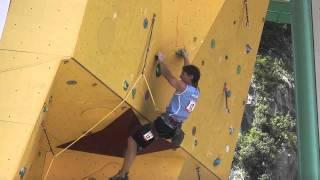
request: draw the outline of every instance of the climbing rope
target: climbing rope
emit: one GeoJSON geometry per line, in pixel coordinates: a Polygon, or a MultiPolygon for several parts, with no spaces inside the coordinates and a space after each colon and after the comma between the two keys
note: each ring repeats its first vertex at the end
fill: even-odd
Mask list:
{"type": "Polygon", "coordinates": [[[150,26],[150,31],[149,36],[146,47],[144,54],[145,54],[144,60],[144,64],[142,70],[142,74],[144,74],[146,65],[147,63],[147,59],[150,48],[151,41],[153,33],[153,29],[155,20],[156,19],[156,15],[154,13],[152,20],[152,22],[150,26]]]}
{"type": "Polygon", "coordinates": [[[196,171],[198,179],[199,180],[201,180],[200,171],[200,167],[198,167],[200,166],[196,167],[196,171]]]}
{"type": "Polygon", "coordinates": [[[244,0],[244,2],[246,13],[246,25],[248,28],[249,24],[249,18],[248,5],[248,0],[244,0]]]}
{"type": "Polygon", "coordinates": [[[54,160],[58,157],[73,145],[89,133],[101,123],[105,120],[112,114],[124,103],[125,103],[129,96],[131,91],[135,88],[143,76],[149,91],[155,110],[157,111],[158,109],[155,102],[150,86],[144,72],[145,72],[145,69],[147,61],[146,62],[147,59],[150,47],[150,44],[152,36],[153,28],[156,16],[154,13],[152,20],[152,22],[149,36],[147,46],[144,53],[145,55],[144,62],[141,74],[138,76],[130,90],[125,96],[121,102],[115,107],[106,115],[102,118],[94,125],[70,144],[59,152],[57,154],[53,155],[53,157],[50,163],[45,175],[44,180],[46,180],[53,164],[54,160]]]}

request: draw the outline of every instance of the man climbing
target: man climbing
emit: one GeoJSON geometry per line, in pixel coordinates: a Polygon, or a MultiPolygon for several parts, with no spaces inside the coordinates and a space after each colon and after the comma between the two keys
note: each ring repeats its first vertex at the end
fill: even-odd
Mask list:
{"type": "Polygon", "coordinates": [[[157,138],[171,139],[171,142],[179,146],[183,138],[183,133],[181,129],[182,123],[187,119],[189,115],[194,109],[200,94],[198,87],[198,82],[200,78],[200,70],[195,66],[190,64],[186,50],[179,50],[177,53],[178,56],[183,57],[184,61],[184,65],[179,80],[173,75],[164,62],[165,60],[163,54],[159,52],[156,57],[156,58],[160,65],[161,73],[171,86],[176,90],[165,112],[153,122],[145,125],[136,131],[133,135],[128,138],[128,145],[125,154],[123,165],[119,172],[108,180],[128,180],[128,171],[134,160],[138,149],[145,148],[153,142],[157,138]]]}

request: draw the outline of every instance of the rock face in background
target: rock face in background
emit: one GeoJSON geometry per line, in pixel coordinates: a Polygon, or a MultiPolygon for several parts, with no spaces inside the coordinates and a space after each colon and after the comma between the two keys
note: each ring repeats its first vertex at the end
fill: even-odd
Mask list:
{"type": "MultiPolygon", "coordinates": [[[[239,151],[245,149],[243,144],[248,143],[248,138],[245,136],[251,133],[251,128],[262,127],[261,132],[269,135],[275,142],[279,142],[277,136],[272,136],[272,119],[282,115],[287,117],[294,125],[290,133],[295,135],[295,110],[294,87],[293,64],[291,32],[290,25],[286,25],[266,22],[262,36],[261,42],[257,58],[257,62],[254,74],[248,94],[248,99],[245,110],[241,127],[242,135],[239,141],[233,165],[233,171],[231,172],[230,179],[258,179],[293,180],[297,179],[297,171],[296,154],[295,141],[287,140],[294,143],[293,147],[287,143],[281,143],[286,141],[280,141],[280,146],[274,145],[277,147],[275,155],[276,157],[271,160],[266,157],[266,159],[272,161],[270,166],[266,166],[268,170],[255,177],[248,171],[252,171],[252,167],[247,167],[249,163],[242,157],[244,153],[239,151]],[[266,114],[267,120],[260,120],[261,118],[255,111],[260,104],[268,105],[263,113],[266,114]]],[[[262,162],[260,167],[265,167],[264,161],[257,161],[262,162]]],[[[254,144],[247,149],[254,147],[254,144]]],[[[257,158],[264,159],[265,157],[260,157],[257,158]]],[[[281,120],[277,124],[282,123],[281,120]]],[[[255,155],[260,154],[255,152],[255,155]]],[[[251,153],[248,149],[247,152],[251,153]]]]}

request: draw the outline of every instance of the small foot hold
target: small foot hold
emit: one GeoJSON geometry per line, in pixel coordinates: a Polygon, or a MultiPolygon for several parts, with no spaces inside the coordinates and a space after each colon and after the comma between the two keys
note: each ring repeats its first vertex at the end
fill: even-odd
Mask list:
{"type": "Polygon", "coordinates": [[[128,175],[128,174],[127,172],[124,176],[120,176],[119,173],[114,176],[109,178],[109,180],[129,180],[128,175]]]}

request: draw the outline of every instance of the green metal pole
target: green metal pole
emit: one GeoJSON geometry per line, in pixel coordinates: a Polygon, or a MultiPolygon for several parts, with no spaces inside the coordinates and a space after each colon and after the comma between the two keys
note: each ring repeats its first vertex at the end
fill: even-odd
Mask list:
{"type": "Polygon", "coordinates": [[[292,0],[292,24],[293,42],[295,65],[296,102],[298,143],[298,158],[299,180],[320,180],[320,176],[319,174],[320,170],[319,147],[317,116],[317,112],[315,70],[313,39],[312,15],[311,0],[292,0]]]}

